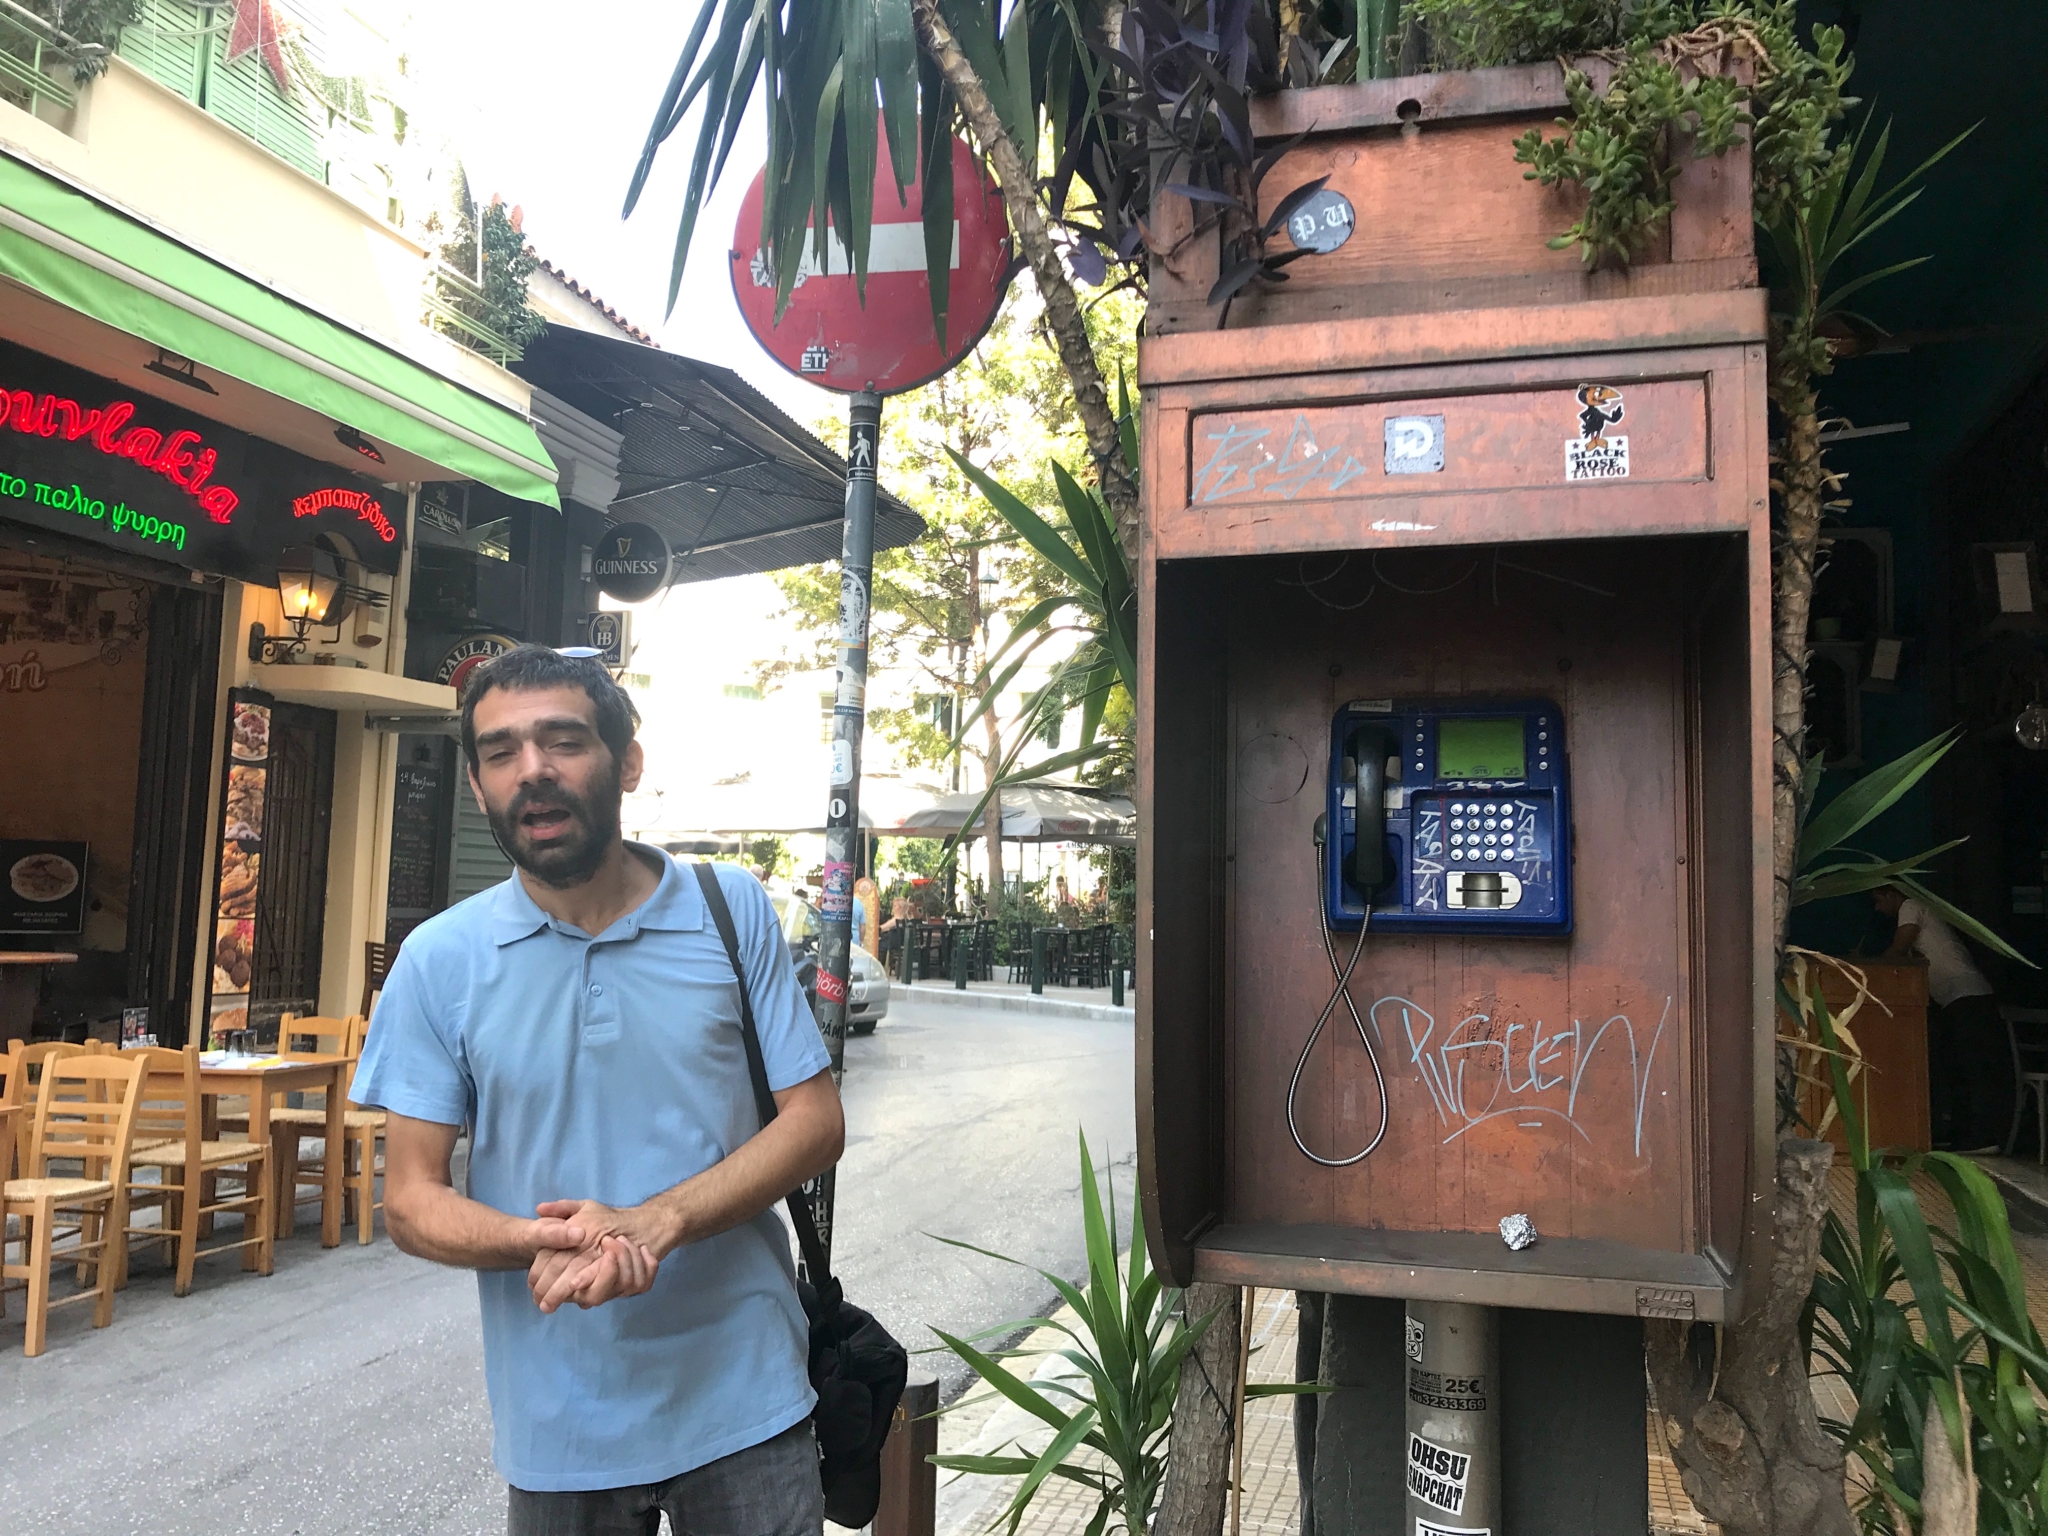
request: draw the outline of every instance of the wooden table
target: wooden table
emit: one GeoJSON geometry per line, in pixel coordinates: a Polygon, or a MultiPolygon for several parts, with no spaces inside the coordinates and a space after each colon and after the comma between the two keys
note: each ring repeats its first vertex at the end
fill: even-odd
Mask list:
{"type": "Polygon", "coordinates": [[[76,963],[79,957],[76,953],[33,951],[0,951],[0,1042],[13,1038],[30,1039],[41,968],[76,963]]]}
{"type": "MultiPolygon", "coordinates": [[[[1850,1027],[1866,1064],[1853,1091],[1866,1120],[1870,1146],[1925,1151],[1931,1146],[1927,1020],[1928,1005],[1927,970],[1923,961],[1848,960],[1864,973],[1872,998],[1856,1014],[1850,1027]]],[[[1832,1012],[1845,1010],[1856,994],[1849,981],[1831,966],[1821,970],[1823,996],[1832,1012]]],[[[1809,1083],[1802,1085],[1802,1111],[1810,1125],[1817,1124],[1833,1094],[1809,1083]]],[[[1802,1055],[1801,1072],[1825,1078],[1826,1067],[1810,1053],[1802,1055]]],[[[1844,1146],[1844,1132],[1839,1118],[1830,1127],[1827,1140],[1844,1146]]]]}
{"type": "MultiPolygon", "coordinates": [[[[250,1100],[248,1140],[269,1147],[272,1096],[281,1092],[325,1092],[327,1152],[323,1159],[322,1247],[333,1248],[340,1244],[344,1190],[344,1076],[351,1059],[343,1055],[308,1055],[285,1059],[245,1058],[261,1065],[201,1064],[201,1092],[208,1101],[206,1136],[214,1138],[217,1112],[213,1101],[224,1095],[247,1094],[250,1100]]],[[[294,1190],[278,1190],[273,1167],[273,1215],[278,1237],[290,1235],[294,1190]]]]}

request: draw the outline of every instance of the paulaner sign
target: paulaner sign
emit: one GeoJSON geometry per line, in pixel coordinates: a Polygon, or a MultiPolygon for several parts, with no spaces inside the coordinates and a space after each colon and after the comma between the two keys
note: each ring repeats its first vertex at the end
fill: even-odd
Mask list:
{"type": "Polygon", "coordinates": [[[340,535],[366,568],[394,575],[401,557],[404,497],[338,466],[323,463],[18,346],[0,342],[0,518],[195,570],[260,582],[274,580],[278,555],[322,532],[340,535]]]}

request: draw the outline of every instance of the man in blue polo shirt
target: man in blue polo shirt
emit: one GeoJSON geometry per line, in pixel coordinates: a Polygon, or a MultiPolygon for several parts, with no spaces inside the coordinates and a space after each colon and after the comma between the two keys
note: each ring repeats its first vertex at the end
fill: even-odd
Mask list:
{"type": "Polygon", "coordinates": [[[466,687],[461,728],[473,789],[516,873],[409,934],[382,995],[353,1096],[388,1111],[386,1217],[393,1240],[408,1253],[477,1271],[496,1463],[510,1485],[510,1536],[652,1536],[664,1511],[678,1536],[817,1536],[823,1520],[803,1317],[776,1200],[838,1159],[844,1136],[839,1100],[765,890],[737,866],[718,872],[735,923],[778,1118],[762,1127],[749,1086],[734,973],[695,882],[659,851],[622,841],[619,804],[643,771],[633,704],[597,662],[525,645],[478,669],[466,687]],[[450,1156],[463,1126],[472,1134],[465,1191],[453,1186],[450,1156]]]}

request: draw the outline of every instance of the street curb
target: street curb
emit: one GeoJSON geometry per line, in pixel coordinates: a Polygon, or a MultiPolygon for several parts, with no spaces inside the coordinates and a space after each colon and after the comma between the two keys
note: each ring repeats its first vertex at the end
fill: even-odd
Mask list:
{"type": "Polygon", "coordinates": [[[938,1003],[943,1005],[988,1007],[1002,1011],[1110,1022],[1134,1023],[1135,1008],[1080,1002],[1040,996],[989,993],[955,989],[950,983],[918,983],[894,985],[893,995],[906,1001],[938,1003]]]}
{"type": "Polygon", "coordinates": [[[2048,1202],[2044,1202],[2041,1196],[1981,1159],[1972,1159],[1993,1182],[2004,1198],[2012,1225],[2019,1230],[2035,1234],[2048,1234],[2048,1202]]]}

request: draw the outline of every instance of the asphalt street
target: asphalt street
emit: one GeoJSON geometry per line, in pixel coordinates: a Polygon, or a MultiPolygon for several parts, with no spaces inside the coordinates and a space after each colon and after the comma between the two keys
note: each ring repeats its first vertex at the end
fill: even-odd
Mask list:
{"type": "MultiPolygon", "coordinates": [[[[20,1355],[19,1302],[0,1326],[0,1528],[45,1536],[493,1536],[504,1529],[504,1486],[491,1467],[476,1299],[470,1276],[402,1256],[386,1238],[323,1252],[309,1211],[268,1279],[240,1274],[231,1258],[203,1262],[194,1295],[179,1301],[155,1259],[142,1260],[108,1330],[91,1330],[89,1303],[53,1314],[48,1352],[34,1361],[20,1355]]],[[[913,1351],[933,1343],[926,1324],[966,1333],[1047,1310],[1054,1294],[1036,1273],[945,1246],[927,1233],[973,1243],[1071,1277],[1083,1271],[1077,1132],[1085,1127],[1098,1166],[1108,1165],[1126,1221],[1135,1166],[1130,1025],[900,1002],[874,1036],[849,1042],[845,1086],[850,1138],[841,1170],[835,1261],[851,1299],[875,1312],[913,1351]]],[[[958,1387],[944,1355],[914,1360],[958,1387]]]]}

